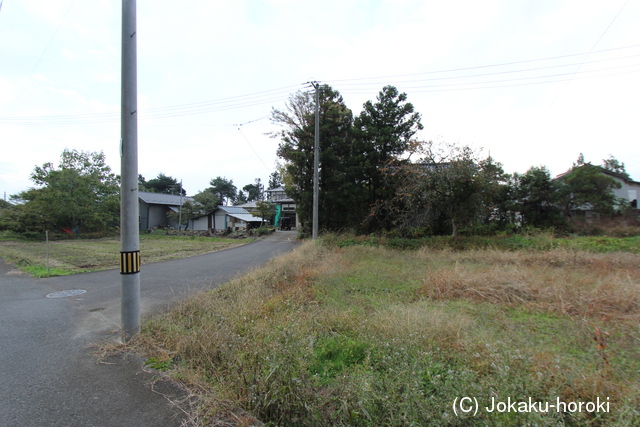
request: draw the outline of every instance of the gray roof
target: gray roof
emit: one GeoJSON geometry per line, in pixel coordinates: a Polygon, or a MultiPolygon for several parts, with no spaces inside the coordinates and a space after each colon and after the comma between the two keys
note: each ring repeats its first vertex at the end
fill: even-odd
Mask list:
{"type": "Polygon", "coordinates": [[[218,208],[229,214],[248,214],[250,213],[243,208],[238,206],[218,206],[218,208]]]}
{"type": "Polygon", "coordinates": [[[263,221],[262,218],[254,216],[242,207],[236,206],[219,206],[218,208],[225,212],[230,216],[247,222],[254,222],[263,221]]]}
{"type": "Polygon", "coordinates": [[[246,222],[262,222],[262,218],[254,216],[250,214],[231,214],[230,212],[229,216],[242,220],[246,222]]]}
{"type": "MultiPolygon", "coordinates": [[[[590,163],[586,163],[578,167],[591,166],[598,168],[600,172],[611,176],[632,185],[640,184],[640,182],[635,181],[628,177],[622,174],[614,172],[602,167],[597,165],[593,165],[590,163]]],[[[574,168],[558,175],[552,179],[557,180],[562,179],[568,175],[573,172],[574,168]]]]}
{"type": "Polygon", "coordinates": [[[256,201],[252,201],[246,203],[235,205],[236,207],[247,208],[255,208],[256,206],[256,201]]]}
{"type": "Polygon", "coordinates": [[[285,190],[283,186],[278,186],[278,187],[270,189],[264,190],[267,192],[284,192],[285,190]]]}
{"type": "MultiPolygon", "coordinates": [[[[146,203],[151,204],[158,204],[165,205],[180,206],[181,196],[161,193],[148,192],[142,191],[138,191],[138,196],[140,200],[146,203]]],[[[193,198],[186,196],[182,196],[182,203],[188,201],[193,202],[193,198]]]]}
{"type": "Polygon", "coordinates": [[[254,216],[252,214],[241,207],[237,206],[219,206],[209,213],[198,216],[197,218],[203,217],[211,214],[219,209],[224,212],[228,215],[235,218],[242,220],[246,222],[262,222],[263,220],[262,218],[254,216]]]}

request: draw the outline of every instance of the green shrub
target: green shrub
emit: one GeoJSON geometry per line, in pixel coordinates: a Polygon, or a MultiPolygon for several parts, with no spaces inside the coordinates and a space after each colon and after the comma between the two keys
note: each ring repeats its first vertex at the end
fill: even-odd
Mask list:
{"type": "Polygon", "coordinates": [[[309,371],[312,375],[316,375],[326,378],[332,378],[342,373],[346,367],[361,363],[365,360],[369,346],[365,343],[356,341],[352,339],[342,336],[333,336],[318,340],[314,347],[314,353],[316,357],[315,363],[309,367],[309,371]]]}
{"type": "Polygon", "coordinates": [[[253,234],[255,234],[259,236],[263,236],[275,232],[275,229],[271,227],[265,226],[261,226],[261,227],[251,230],[253,234]]]}

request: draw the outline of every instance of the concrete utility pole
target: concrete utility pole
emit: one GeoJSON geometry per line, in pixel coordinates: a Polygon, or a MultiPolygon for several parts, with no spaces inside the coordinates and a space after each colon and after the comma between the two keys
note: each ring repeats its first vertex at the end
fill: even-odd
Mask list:
{"type": "Polygon", "coordinates": [[[314,149],[314,183],[313,206],[313,213],[312,236],[313,239],[317,239],[318,235],[318,223],[319,201],[319,123],[319,86],[318,82],[312,82],[312,84],[315,89],[315,126],[314,149]]]}
{"type": "Polygon", "coordinates": [[[120,191],[121,203],[121,241],[120,262],[121,284],[121,313],[123,340],[127,341],[140,332],[140,260],[139,227],[137,127],[137,73],[136,22],[136,0],[122,0],[122,59],[121,82],[121,183],[120,191]]]}

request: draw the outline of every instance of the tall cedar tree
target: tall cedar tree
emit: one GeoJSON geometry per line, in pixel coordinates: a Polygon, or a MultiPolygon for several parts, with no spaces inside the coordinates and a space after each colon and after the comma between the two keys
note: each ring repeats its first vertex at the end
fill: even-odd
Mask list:
{"type": "MultiPolygon", "coordinates": [[[[320,127],[319,184],[320,188],[319,209],[319,224],[321,229],[335,230],[352,227],[357,220],[354,211],[353,197],[357,197],[357,189],[354,184],[353,171],[354,163],[352,130],[353,118],[351,110],[347,108],[340,94],[328,85],[323,85],[319,87],[320,107],[320,127]]],[[[271,119],[273,123],[283,126],[282,131],[272,135],[281,139],[277,155],[285,161],[285,171],[293,182],[286,187],[287,194],[296,201],[298,215],[304,231],[308,232],[311,228],[313,199],[315,112],[315,102],[313,93],[299,91],[291,96],[284,111],[273,109],[271,119]]]]}
{"type": "Polygon", "coordinates": [[[269,190],[277,188],[282,184],[281,182],[281,178],[278,172],[276,171],[275,171],[269,175],[268,188],[269,190]]]}
{"type": "MultiPolygon", "coordinates": [[[[358,228],[362,225],[373,204],[379,199],[390,197],[394,188],[384,187],[383,169],[389,165],[403,163],[402,157],[413,149],[412,137],[422,128],[419,114],[414,112],[413,104],[406,102],[407,96],[391,86],[385,87],[379,94],[375,103],[369,101],[363,105],[363,111],[355,120],[338,92],[324,84],[320,89],[320,181],[319,224],[321,229],[337,230],[358,228]]],[[[281,139],[278,155],[285,161],[285,171],[293,183],[286,189],[298,205],[298,210],[303,227],[308,227],[312,218],[313,186],[314,101],[312,93],[298,92],[291,97],[286,111],[272,110],[272,122],[282,125],[284,129],[276,135],[281,139]]]]}
{"type": "Polygon", "coordinates": [[[354,122],[355,131],[357,138],[357,147],[358,163],[362,166],[364,174],[362,178],[366,184],[368,191],[368,205],[373,205],[379,200],[384,200],[392,196],[393,188],[383,186],[384,177],[382,172],[383,168],[402,163],[401,157],[412,150],[412,139],[417,132],[423,128],[420,114],[414,111],[414,106],[407,101],[407,94],[398,92],[397,88],[390,86],[385,86],[380,92],[375,103],[368,101],[363,105],[363,110],[354,122]]]}

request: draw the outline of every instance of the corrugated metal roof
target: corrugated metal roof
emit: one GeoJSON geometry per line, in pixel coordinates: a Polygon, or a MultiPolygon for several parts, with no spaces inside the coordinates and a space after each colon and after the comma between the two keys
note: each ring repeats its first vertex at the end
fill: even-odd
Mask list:
{"type": "Polygon", "coordinates": [[[244,209],[244,208],[236,206],[219,206],[218,208],[229,214],[248,214],[249,212],[244,209]]]}
{"type": "Polygon", "coordinates": [[[236,207],[240,207],[245,209],[248,208],[255,208],[256,206],[256,201],[251,201],[253,202],[242,203],[244,204],[235,205],[236,207]]]}
{"type": "MultiPolygon", "coordinates": [[[[181,198],[180,195],[175,195],[159,193],[148,192],[142,191],[138,191],[138,195],[139,199],[146,203],[151,204],[171,205],[176,206],[180,206],[180,202],[181,198]]],[[[193,202],[193,198],[186,196],[182,196],[182,203],[188,201],[193,202]]]]}
{"type": "Polygon", "coordinates": [[[254,215],[248,214],[233,214],[229,213],[228,215],[235,218],[242,220],[246,222],[262,222],[262,218],[253,216],[254,215]]]}

